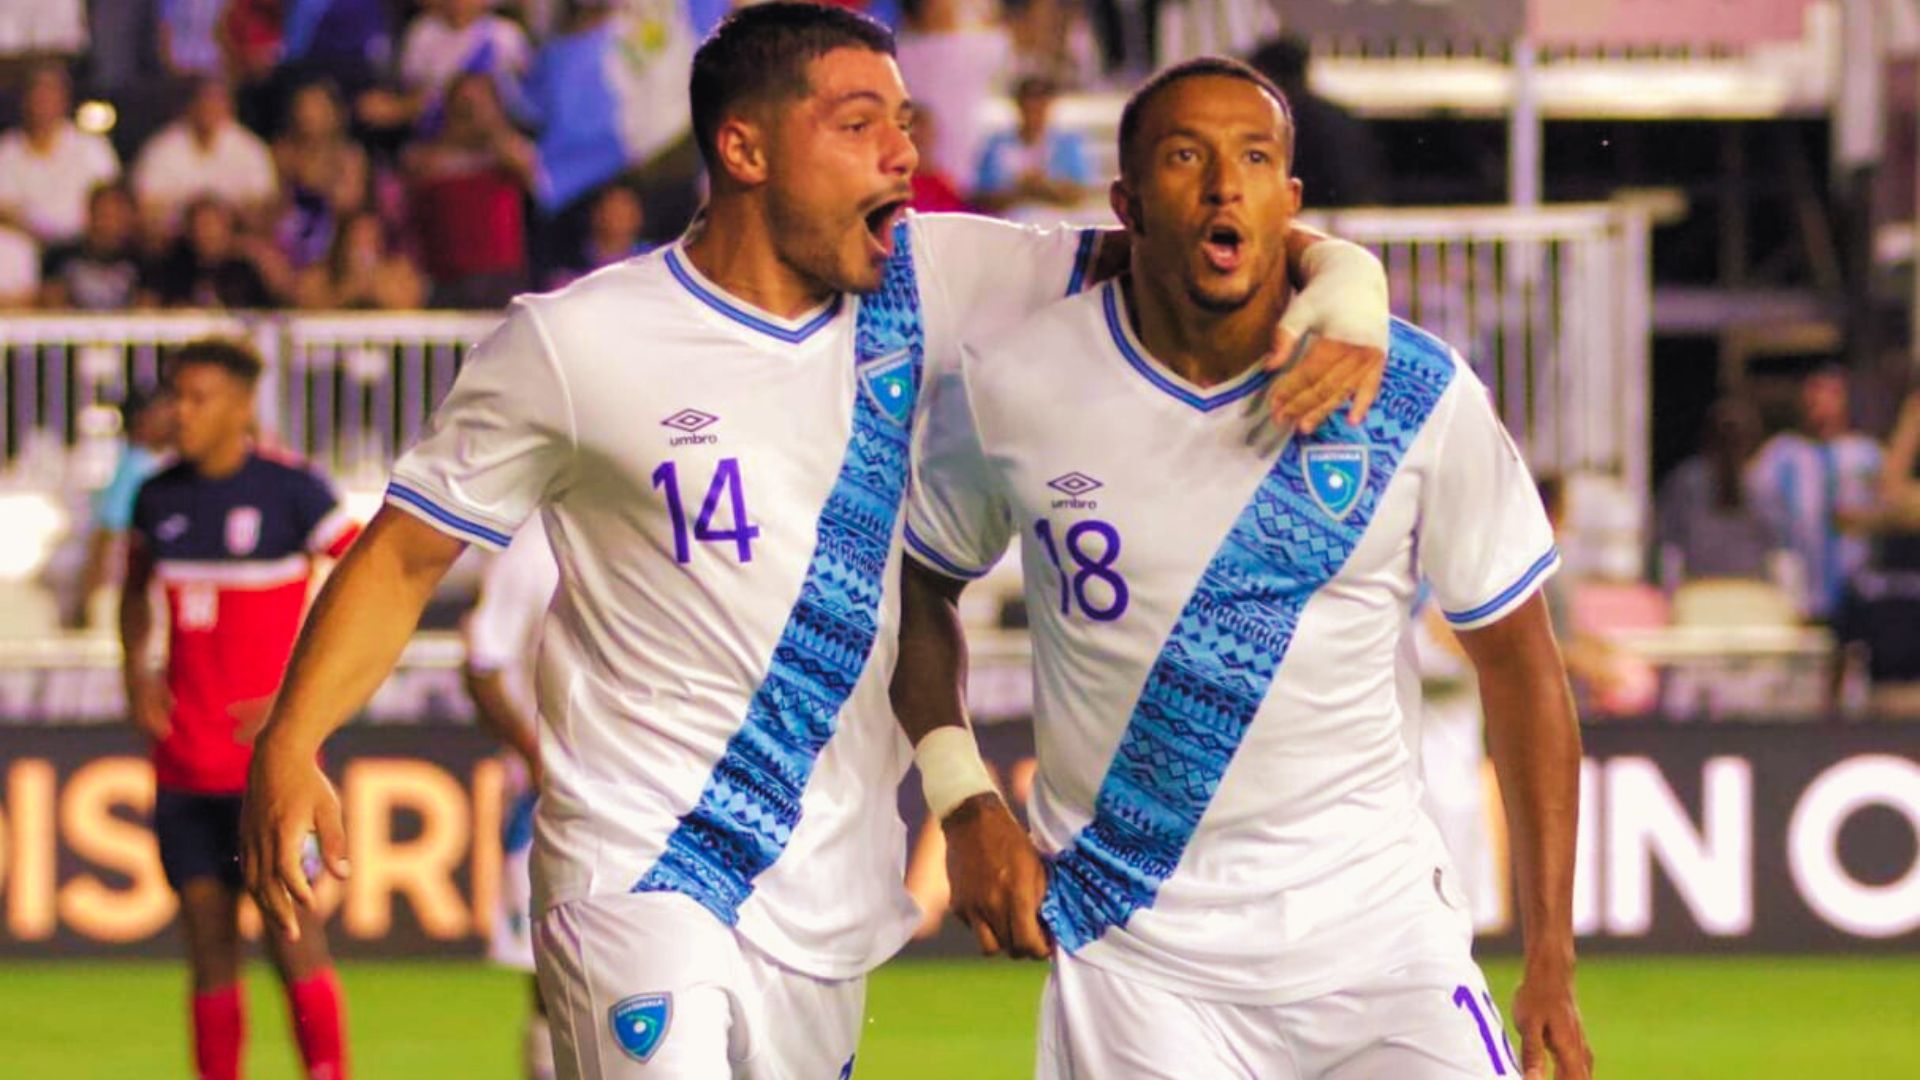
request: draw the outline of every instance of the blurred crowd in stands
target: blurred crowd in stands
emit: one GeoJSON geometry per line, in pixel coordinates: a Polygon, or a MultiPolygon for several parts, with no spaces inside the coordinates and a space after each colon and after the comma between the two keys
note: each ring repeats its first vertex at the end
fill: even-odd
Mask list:
{"type": "MultiPolygon", "coordinates": [[[[142,307],[489,308],[528,288],[548,288],[679,234],[698,205],[700,180],[684,89],[694,47],[730,6],[722,0],[0,0],[0,306],[117,310],[142,307]]],[[[916,189],[922,209],[984,209],[1022,217],[1104,197],[1082,137],[1053,127],[1050,114],[1061,89],[1133,70],[1113,3],[1028,0],[1003,12],[994,0],[864,0],[856,4],[901,30],[900,62],[923,105],[918,131],[926,155],[916,189]],[[1006,131],[983,130],[983,105],[1015,91],[1019,121],[1006,131]]]]}

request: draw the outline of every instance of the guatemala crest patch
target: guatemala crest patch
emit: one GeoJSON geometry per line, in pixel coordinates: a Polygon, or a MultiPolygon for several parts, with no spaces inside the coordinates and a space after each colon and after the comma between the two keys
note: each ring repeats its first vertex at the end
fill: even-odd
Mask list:
{"type": "Polygon", "coordinates": [[[1309,491],[1316,503],[1335,521],[1342,520],[1354,509],[1365,486],[1368,468],[1368,450],[1363,444],[1305,446],[1302,451],[1302,461],[1309,491]]]}
{"type": "Polygon", "coordinates": [[[650,993],[628,997],[613,1005],[608,1012],[612,1033],[625,1054],[644,1064],[654,1055],[667,1034],[672,1018],[672,995],[668,993],[650,993]]]}
{"type": "Polygon", "coordinates": [[[914,374],[911,352],[903,349],[877,358],[860,366],[859,375],[863,390],[882,413],[901,426],[908,424],[915,397],[913,380],[914,374]]]}

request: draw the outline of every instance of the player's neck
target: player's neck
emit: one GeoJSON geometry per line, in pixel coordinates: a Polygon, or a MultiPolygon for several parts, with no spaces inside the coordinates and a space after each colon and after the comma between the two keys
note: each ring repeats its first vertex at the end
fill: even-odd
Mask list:
{"type": "Polygon", "coordinates": [[[1143,346],[1155,358],[1186,381],[1203,388],[1230,381],[1246,372],[1271,352],[1274,331],[1290,297],[1290,288],[1283,276],[1234,311],[1215,312],[1196,304],[1175,281],[1130,273],[1121,279],[1133,327],[1143,346]]]}
{"type": "Polygon", "coordinates": [[[832,292],[798,273],[781,259],[772,242],[772,230],[760,208],[744,198],[716,199],[688,234],[683,246],[687,259],[700,274],[732,296],[779,318],[795,318],[830,300],[832,292]]]}
{"type": "Polygon", "coordinates": [[[222,479],[235,474],[245,465],[252,452],[251,439],[242,438],[219,447],[193,462],[194,469],[201,476],[210,479],[222,479]]]}

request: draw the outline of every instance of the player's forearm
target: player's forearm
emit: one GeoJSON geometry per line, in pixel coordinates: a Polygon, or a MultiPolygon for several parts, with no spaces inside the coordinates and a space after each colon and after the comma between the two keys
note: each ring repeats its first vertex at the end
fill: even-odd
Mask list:
{"type": "Polygon", "coordinates": [[[329,578],[305,623],[272,714],[259,740],[260,750],[281,749],[303,757],[311,755],[370,698],[395,666],[437,584],[464,546],[400,512],[387,507],[378,513],[329,578]]]}
{"type": "Polygon", "coordinates": [[[79,602],[83,609],[97,591],[107,581],[109,563],[118,534],[111,530],[97,527],[89,536],[86,554],[78,582],[79,602]]]}
{"type": "Polygon", "coordinates": [[[964,696],[967,676],[965,639],[956,603],[965,583],[928,571],[910,559],[903,559],[899,653],[889,692],[896,718],[912,743],[918,745],[929,732],[942,726],[965,727],[964,696]]]}
{"type": "Polygon", "coordinates": [[[1489,743],[1504,802],[1517,881],[1524,944],[1529,965],[1570,965],[1573,959],[1572,902],[1581,748],[1577,719],[1564,668],[1552,636],[1544,598],[1537,595],[1501,623],[1461,635],[1478,673],[1489,743]]]}
{"type": "Polygon", "coordinates": [[[131,577],[123,589],[118,612],[119,633],[122,650],[123,685],[131,708],[139,682],[146,677],[146,643],[150,640],[153,623],[153,613],[151,600],[144,582],[137,589],[131,577]]]}

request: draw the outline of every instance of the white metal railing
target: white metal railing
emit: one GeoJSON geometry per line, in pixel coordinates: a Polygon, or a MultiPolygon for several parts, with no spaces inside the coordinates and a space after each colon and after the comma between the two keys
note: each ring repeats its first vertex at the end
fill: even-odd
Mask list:
{"type": "Polygon", "coordinates": [[[1623,202],[1523,208],[1365,209],[1319,215],[1313,219],[1333,233],[1373,247],[1386,263],[1394,311],[1458,347],[1495,392],[1503,418],[1536,468],[1566,473],[1599,473],[1616,477],[1628,496],[1644,503],[1650,496],[1649,458],[1651,283],[1649,257],[1650,212],[1643,204],[1623,202]]]}
{"type": "MultiPolygon", "coordinates": [[[[1625,201],[1537,208],[1367,209],[1317,216],[1331,231],[1374,247],[1386,262],[1395,311],[1460,347],[1495,391],[1508,425],[1539,468],[1616,476],[1634,498],[1648,498],[1648,344],[1650,305],[1647,210],[1625,201]]],[[[494,313],[297,314],[245,316],[192,314],[34,316],[0,320],[0,354],[7,364],[0,394],[0,477],[40,488],[89,488],[104,478],[88,447],[103,440],[88,414],[119,400],[127,387],[153,384],[164,348],[206,333],[243,334],[263,351],[270,372],[261,392],[263,427],[350,487],[377,487],[394,457],[413,440],[448,387],[467,348],[499,321],[494,313]]]]}
{"type": "Polygon", "coordinates": [[[38,314],[0,318],[0,483],[50,490],[93,488],[105,481],[118,428],[112,409],[131,388],[151,388],[159,382],[161,360],[168,349],[206,335],[238,336],[253,342],[267,364],[259,395],[261,426],[275,438],[349,484],[378,484],[394,455],[417,437],[432,408],[445,393],[468,346],[498,323],[498,314],[441,312],[288,314],[202,312],[135,314],[38,314]]]}
{"type": "Polygon", "coordinates": [[[434,406],[446,395],[467,348],[498,324],[500,316],[484,313],[406,313],[402,314],[337,314],[297,316],[284,321],[275,409],[280,437],[294,451],[326,467],[344,486],[362,488],[381,485],[393,460],[418,438],[434,406]]]}

